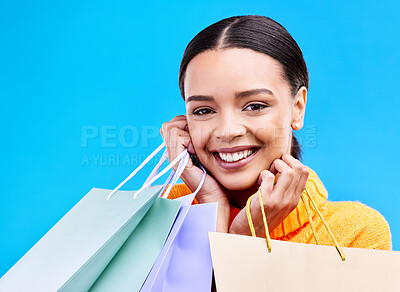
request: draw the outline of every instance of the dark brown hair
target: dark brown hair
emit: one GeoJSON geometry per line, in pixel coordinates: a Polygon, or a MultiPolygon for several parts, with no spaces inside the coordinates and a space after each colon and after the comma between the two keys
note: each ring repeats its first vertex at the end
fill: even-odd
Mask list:
{"type": "MultiPolygon", "coordinates": [[[[290,83],[292,96],[294,97],[299,89],[304,86],[308,89],[309,82],[308,71],[301,50],[295,41],[284,27],[270,18],[258,15],[246,15],[226,18],[211,25],[199,32],[190,42],[186,48],[181,62],[179,74],[179,85],[182,98],[185,99],[184,85],[185,73],[189,62],[197,55],[207,50],[213,49],[236,48],[246,48],[266,54],[279,62],[282,66],[285,79],[290,83]]],[[[292,130],[292,140],[291,155],[295,158],[301,160],[302,156],[302,151],[297,139],[292,130]]]]}

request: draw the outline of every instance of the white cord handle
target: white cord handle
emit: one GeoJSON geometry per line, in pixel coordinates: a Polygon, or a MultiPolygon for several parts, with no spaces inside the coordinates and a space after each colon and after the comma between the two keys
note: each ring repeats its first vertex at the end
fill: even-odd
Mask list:
{"type": "MultiPolygon", "coordinates": [[[[163,196],[163,197],[167,197],[173,186],[177,181],[183,172],[190,158],[190,156],[187,150],[188,149],[184,149],[172,162],[159,173],[156,176],[155,174],[159,169],[162,163],[165,161],[168,154],[166,149],[164,152],[161,159],[151,173],[145,182],[139,190],[134,194],[134,199],[145,189],[150,187],[153,182],[163,175],[169,170],[176,164],[180,162],[176,172],[172,171],[166,182],[163,187],[162,191],[164,191],[171,178],[172,180],[171,184],[168,187],[163,196]]],[[[108,200],[128,181],[152,158],[165,146],[165,141],[159,146],[149,155],[130,175],[113,190],[110,193],[105,200],[108,200]]],[[[200,166],[203,172],[199,185],[193,194],[195,196],[201,188],[204,182],[206,175],[206,171],[200,163],[200,166]]]]}
{"type": "Polygon", "coordinates": [[[128,181],[142,168],[143,168],[145,164],[146,164],[165,146],[165,142],[163,142],[160,146],[156,147],[158,148],[152,152],[136,169],[122,182],[107,196],[106,200],[108,200],[128,181]]]}

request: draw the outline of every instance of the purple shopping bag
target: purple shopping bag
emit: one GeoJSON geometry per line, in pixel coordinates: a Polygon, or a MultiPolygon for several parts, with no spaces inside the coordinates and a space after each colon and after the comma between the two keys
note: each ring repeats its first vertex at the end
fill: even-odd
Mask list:
{"type": "Polygon", "coordinates": [[[194,197],[195,196],[192,194],[186,196],[175,199],[182,202],[180,209],[177,216],[162,250],[157,258],[157,259],[145,281],[142,287],[141,286],[141,291],[151,291],[156,284],[156,282],[159,278],[164,279],[169,264],[173,249],[176,237],[177,237],[184,221],[186,217],[194,197]]]}
{"type": "Polygon", "coordinates": [[[212,263],[208,237],[208,232],[216,230],[217,207],[217,203],[190,205],[193,199],[193,195],[189,195],[178,199],[183,201],[177,218],[166,242],[157,260],[142,287],[141,291],[186,292],[186,291],[201,292],[211,290],[212,274],[212,263]]]}

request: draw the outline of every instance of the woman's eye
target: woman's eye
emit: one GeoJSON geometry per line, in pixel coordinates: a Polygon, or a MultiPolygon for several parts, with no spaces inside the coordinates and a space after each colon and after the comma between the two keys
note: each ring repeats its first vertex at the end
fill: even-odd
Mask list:
{"type": "Polygon", "coordinates": [[[259,104],[254,103],[256,104],[251,104],[247,106],[244,110],[253,111],[260,111],[262,109],[267,107],[267,105],[259,104]]]}
{"type": "Polygon", "coordinates": [[[193,112],[194,115],[205,115],[213,112],[212,111],[212,110],[205,108],[201,109],[199,109],[193,112]]]}

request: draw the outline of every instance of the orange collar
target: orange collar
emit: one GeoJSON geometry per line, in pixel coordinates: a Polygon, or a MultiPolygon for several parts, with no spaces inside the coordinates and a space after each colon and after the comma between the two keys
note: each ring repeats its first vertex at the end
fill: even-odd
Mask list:
{"type": "MultiPolygon", "coordinates": [[[[282,223],[271,232],[270,233],[270,237],[273,239],[278,239],[283,237],[295,231],[305,225],[309,221],[307,215],[305,207],[302,200],[300,200],[297,206],[282,222],[282,223]]],[[[322,182],[314,171],[310,167],[306,166],[309,170],[309,176],[306,184],[306,188],[308,192],[315,202],[319,210],[322,211],[324,205],[328,197],[328,193],[324,186],[322,182]]],[[[306,201],[309,206],[311,213],[313,219],[317,214],[306,193],[304,189],[303,194],[305,195],[306,201]]]]}

